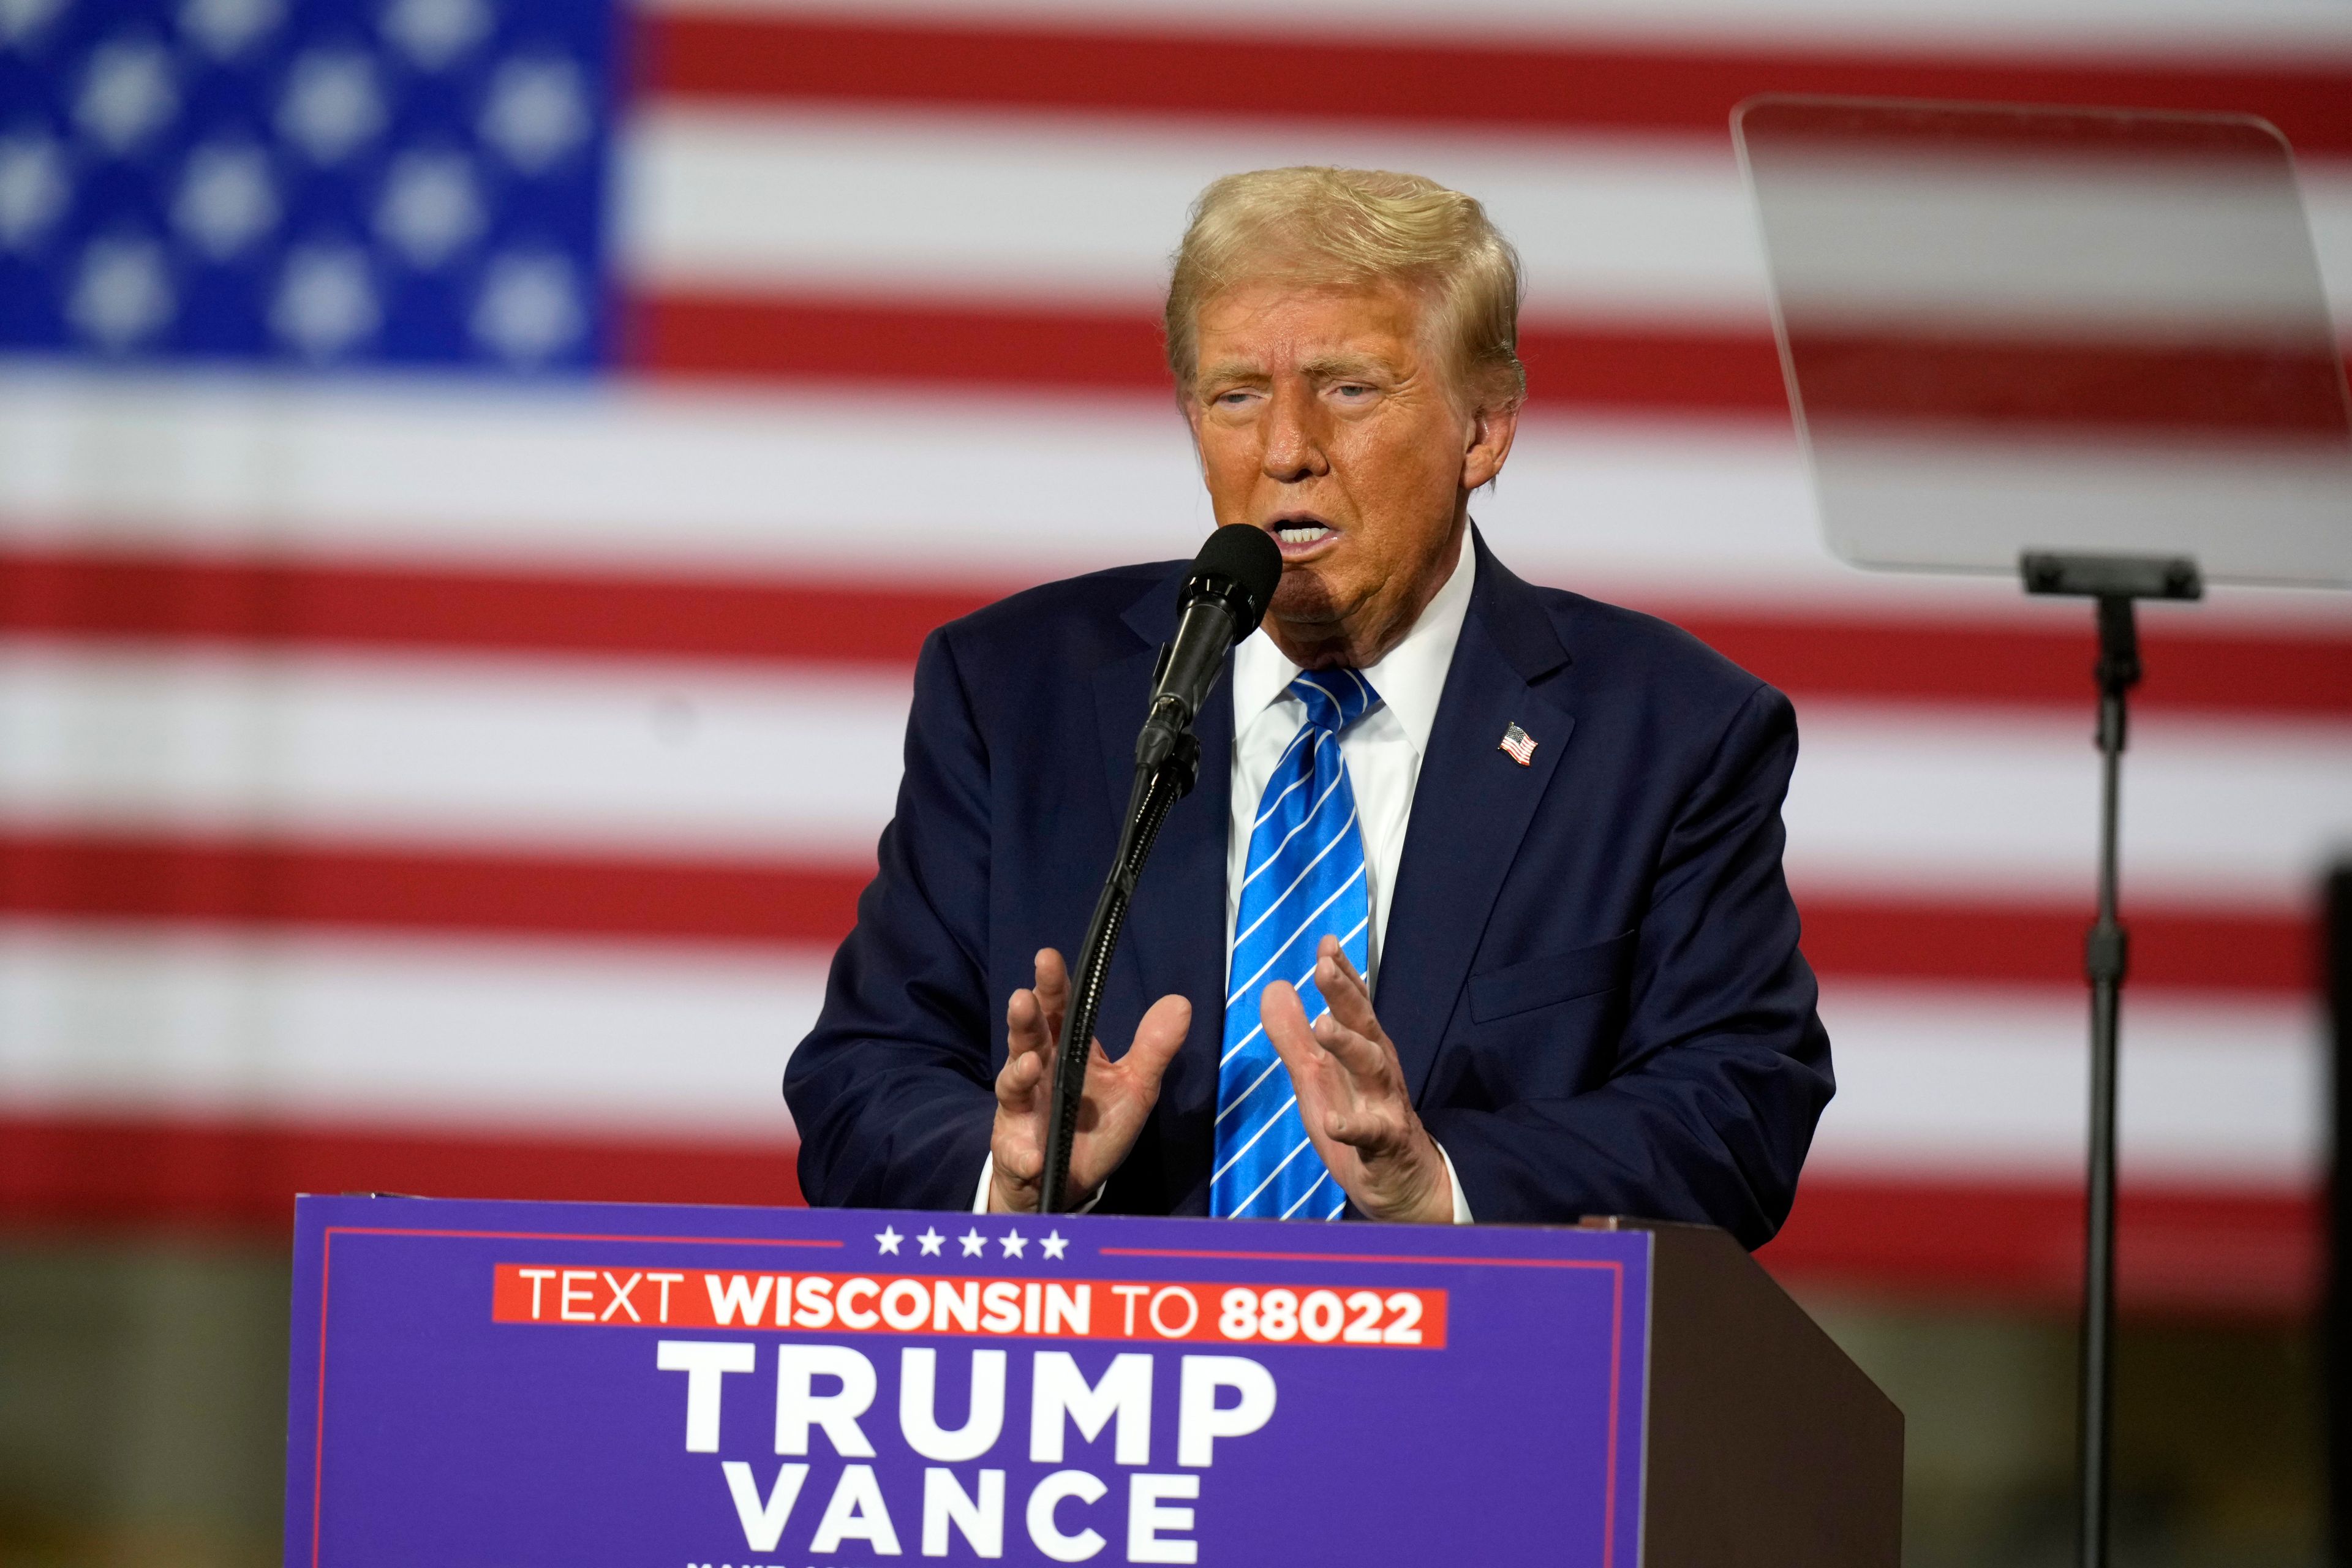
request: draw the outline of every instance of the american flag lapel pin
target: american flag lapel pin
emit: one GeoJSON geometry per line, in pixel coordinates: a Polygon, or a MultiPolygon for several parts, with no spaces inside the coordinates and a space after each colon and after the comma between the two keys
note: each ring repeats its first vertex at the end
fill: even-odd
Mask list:
{"type": "Polygon", "coordinates": [[[1523,767],[1531,765],[1532,754],[1538,743],[1515,721],[1507,727],[1498,748],[1523,767]]]}

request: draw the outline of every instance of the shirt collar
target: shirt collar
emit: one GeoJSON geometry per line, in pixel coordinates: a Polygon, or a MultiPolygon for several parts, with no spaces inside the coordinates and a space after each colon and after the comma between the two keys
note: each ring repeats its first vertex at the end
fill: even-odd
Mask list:
{"type": "MultiPolygon", "coordinates": [[[[1360,671],[1402,726],[1417,754],[1425,755],[1442,693],[1469,605],[1475,576],[1475,547],[1465,528],[1456,565],[1402,639],[1378,664],[1360,671]]],[[[1245,727],[1260,711],[1283,698],[1301,668],[1282,654],[1262,627],[1236,647],[1232,672],[1236,729],[1245,727]]]]}

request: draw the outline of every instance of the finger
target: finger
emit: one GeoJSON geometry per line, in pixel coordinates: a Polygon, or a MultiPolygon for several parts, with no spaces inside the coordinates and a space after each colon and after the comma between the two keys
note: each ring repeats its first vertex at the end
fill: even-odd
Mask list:
{"type": "Polygon", "coordinates": [[[1360,1088],[1367,1090],[1384,1089],[1390,1080],[1390,1055],[1381,1043],[1349,1027],[1334,1013],[1328,1013],[1316,1020],[1311,1031],[1316,1043],[1329,1056],[1335,1058],[1360,1088]]]}
{"type": "Polygon", "coordinates": [[[1270,1044],[1294,1075],[1312,1064],[1320,1050],[1309,1028],[1300,995],[1289,982],[1278,981],[1267,984],[1260,993],[1260,1023],[1270,1044]]]}
{"type": "Polygon", "coordinates": [[[1261,993],[1261,1025],[1283,1066],[1300,1105],[1302,1122],[1312,1134],[1320,1125],[1333,1087],[1326,1083],[1321,1067],[1328,1058],[1314,1037],[1297,990],[1286,982],[1276,982],[1261,993]]]}
{"type": "Polygon", "coordinates": [[[1006,1018],[1008,1057],[1015,1057],[1040,1049],[1050,1042],[1051,1037],[1036,994],[1033,991],[1022,990],[1013,993],[1008,1001],[1006,1018]]]}
{"type": "Polygon", "coordinates": [[[1042,1053],[1030,1051],[1010,1057],[995,1079],[995,1094],[1000,1107],[1008,1111],[1021,1113],[1028,1110],[1045,1074],[1045,1063],[1042,1053]]]}
{"type": "Polygon", "coordinates": [[[1056,949],[1044,948],[1034,955],[1034,987],[1041,1007],[1047,1018],[1049,1032],[1058,1037],[1069,994],[1068,974],[1064,960],[1056,949]]]}
{"type": "Polygon", "coordinates": [[[1321,1124],[1328,1139],[1373,1156],[1403,1141],[1404,1125],[1402,1119],[1378,1102],[1359,1100],[1346,1106],[1333,1105],[1322,1113],[1321,1124]]]}
{"type": "Polygon", "coordinates": [[[1161,997],[1147,1012],[1139,1023],[1129,1050],[1122,1063],[1136,1090],[1149,1100],[1155,1100],[1165,1070],[1183,1043],[1192,1023],[1192,1009],[1188,998],[1172,994],[1161,997]]]}
{"type": "Polygon", "coordinates": [[[1384,1037],[1372,1005],[1368,988],[1335,937],[1327,936],[1319,945],[1315,974],[1316,984],[1335,1016],[1349,1028],[1368,1037],[1384,1037]]]}

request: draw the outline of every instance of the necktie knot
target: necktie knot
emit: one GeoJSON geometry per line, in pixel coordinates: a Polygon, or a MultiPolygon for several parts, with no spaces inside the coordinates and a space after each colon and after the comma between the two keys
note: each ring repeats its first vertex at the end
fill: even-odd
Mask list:
{"type": "Polygon", "coordinates": [[[1308,724],[1337,734],[1380,703],[1381,700],[1360,672],[1345,668],[1301,672],[1287,688],[1306,707],[1308,724]]]}

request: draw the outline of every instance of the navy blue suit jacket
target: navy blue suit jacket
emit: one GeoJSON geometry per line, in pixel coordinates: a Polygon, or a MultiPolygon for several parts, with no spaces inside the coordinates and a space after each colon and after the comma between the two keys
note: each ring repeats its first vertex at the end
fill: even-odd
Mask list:
{"type": "MultiPolygon", "coordinates": [[[[1715,1223],[1756,1247],[1784,1219],[1818,1115],[1832,1091],[1829,1051],[1782,868],[1780,806],[1798,748],[1787,699],[1665,622],[1515,578],[1479,542],[1475,584],[1413,800],[1373,997],[1419,1109],[1480,1221],[1561,1222],[1600,1213],[1715,1223]],[[1538,742],[1525,767],[1497,746],[1513,721],[1538,742]]],[[[1025,592],[937,630],[920,654],[896,817],[880,840],[878,871],[835,960],[822,1016],[784,1073],[804,1194],[816,1204],[967,1209],[988,1151],[1009,994],[1033,983],[1033,954],[1049,945],[1073,958],[1116,843],[1157,648],[1174,633],[1183,562],[1107,571],[1025,592]]],[[[1148,1126],[1102,1199],[1110,1213],[1207,1213],[1226,952],[1226,851],[1234,724],[1229,678],[1221,678],[1200,715],[1201,784],[1173,808],[1145,873],[1108,981],[1098,1035],[1116,1055],[1152,999],[1174,992],[1192,1000],[1192,1023],[1148,1126]]]]}

